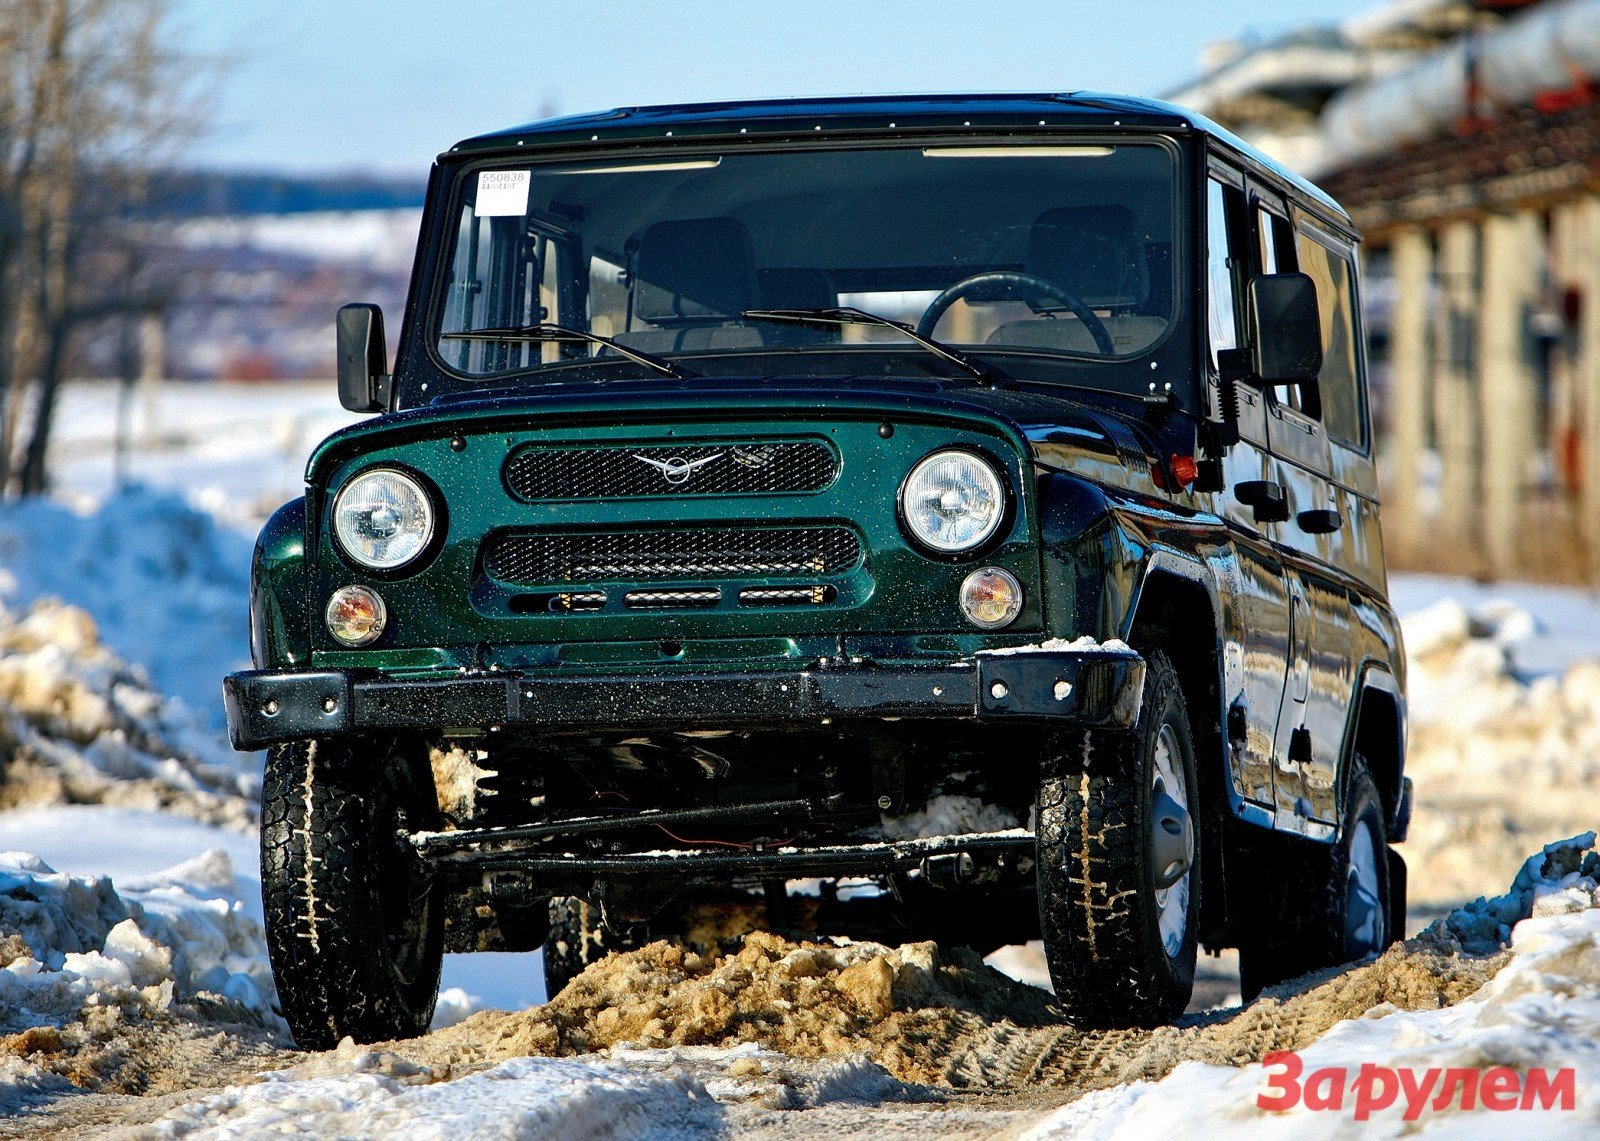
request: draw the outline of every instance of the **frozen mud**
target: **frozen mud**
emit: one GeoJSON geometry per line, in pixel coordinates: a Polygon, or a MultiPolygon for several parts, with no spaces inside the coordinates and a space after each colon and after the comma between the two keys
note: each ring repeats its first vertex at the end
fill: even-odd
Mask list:
{"type": "Polygon", "coordinates": [[[902,946],[793,944],[768,934],[751,935],[731,954],[701,956],[661,943],[598,963],[545,1006],[515,1013],[483,1012],[402,1051],[430,1065],[473,1066],[531,1054],[571,1056],[635,1045],[657,1048],[758,1046],[805,1059],[864,1055],[898,1081],[956,1089],[1016,1089],[1049,1085],[1068,1095],[1162,1075],[1184,1059],[1234,1064],[1273,1050],[1302,1048],[1335,1023],[1388,1003],[1399,1009],[1432,1009],[1462,1000],[1492,976],[1500,961],[1496,954],[1462,955],[1459,937],[1440,926],[1379,959],[1299,992],[1287,992],[1230,1015],[1150,1031],[1082,1032],[1065,1025],[1049,994],[1007,978],[961,950],[943,954],[932,943],[902,946]]]}
{"type": "MultiPolygon", "coordinates": [[[[1600,975],[1600,859],[1591,833],[1548,847],[1524,863],[1509,891],[1477,900],[1371,962],[1279,987],[1251,1006],[1188,1017],[1179,1026],[1092,1034],[1066,1026],[1049,995],[989,969],[969,953],[941,954],[933,945],[792,943],[768,934],[751,935],[725,954],[697,955],[661,942],[593,965],[549,1004],[515,1013],[485,1012],[419,1040],[312,1055],[293,1054],[263,1028],[251,1029],[239,1004],[163,1003],[117,991],[122,975],[72,994],[80,1013],[0,1039],[0,1072],[10,1085],[2,1133],[43,1137],[67,1128],[90,1136],[243,1137],[298,1129],[311,1134],[416,1136],[798,1136],[817,1127],[842,1134],[983,1134],[1032,1124],[1060,1136],[1073,1122],[1092,1126],[1153,1097],[1151,1115],[1166,1104],[1166,1083],[1208,1079],[1248,1103],[1239,1083],[1261,1082],[1254,1066],[1268,1051],[1309,1051],[1388,1027],[1413,1064],[1431,1064],[1429,1049],[1458,1060],[1449,1064],[1514,1063],[1524,1041],[1492,1027],[1535,1026],[1564,996],[1591,994],[1600,975]],[[1465,1062],[1464,1034],[1485,1062],[1465,1062]]],[[[85,901],[65,909],[89,930],[77,940],[109,960],[121,898],[103,885],[62,883],[85,901]]],[[[176,973],[164,983],[180,997],[197,985],[192,966],[181,984],[176,973]]]]}

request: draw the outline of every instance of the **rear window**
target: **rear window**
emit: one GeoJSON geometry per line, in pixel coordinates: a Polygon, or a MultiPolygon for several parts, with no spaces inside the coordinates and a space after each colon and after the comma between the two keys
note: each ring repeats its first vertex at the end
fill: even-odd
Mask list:
{"type": "Polygon", "coordinates": [[[1322,329],[1324,359],[1318,382],[1322,419],[1329,438],[1359,450],[1367,448],[1366,419],[1360,382],[1357,320],[1355,306],[1355,270],[1352,261],[1307,225],[1298,231],[1296,252],[1300,270],[1315,282],[1322,329]]]}

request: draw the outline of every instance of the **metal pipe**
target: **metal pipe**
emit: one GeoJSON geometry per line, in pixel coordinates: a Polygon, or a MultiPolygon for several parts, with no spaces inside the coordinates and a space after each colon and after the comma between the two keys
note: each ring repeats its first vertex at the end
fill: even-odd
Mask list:
{"type": "Polygon", "coordinates": [[[1600,0],[1558,0],[1508,21],[1494,30],[1457,39],[1414,64],[1373,83],[1347,89],[1328,102],[1320,121],[1320,169],[1336,168],[1446,135],[1459,123],[1500,109],[1525,105],[1541,94],[1569,89],[1600,76],[1600,0]]]}

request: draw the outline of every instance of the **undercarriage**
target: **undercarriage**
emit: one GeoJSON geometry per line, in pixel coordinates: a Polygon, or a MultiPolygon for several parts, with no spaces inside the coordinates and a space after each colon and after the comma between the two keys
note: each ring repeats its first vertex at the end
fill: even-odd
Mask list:
{"type": "Polygon", "coordinates": [[[417,857],[471,906],[454,907],[450,944],[469,950],[507,946],[506,931],[482,920],[528,908],[550,897],[577,897],[593,903],[613,930],[656,921],[714,895],[726,900],[759,900],[766,920],[788,928],[864,937],[957,936],[950,909],[982,919],[985,929],[957,941],[998,944],[1034,938],[1032,802],[1048,730],[1023,726],[1001,730],[908,723],[848,724],[801,731],[712,730],[605,737],[509,738],[504,734],[436,741],[428,751],[445,827],[407,835],[417,857]],[[995,927],[1000,899],[1012,920],[995,927]]]}

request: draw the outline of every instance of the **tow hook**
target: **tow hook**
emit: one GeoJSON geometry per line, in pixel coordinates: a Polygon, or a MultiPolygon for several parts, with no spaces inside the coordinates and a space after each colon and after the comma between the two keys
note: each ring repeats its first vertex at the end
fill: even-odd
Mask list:
{"type": "Polygon", "coordinates": [[[1187,874],[1192,864],[1193,838],[1190,814],[1167,793],[1163,784],[1158,782],[1152,792],[1151,856],[1152,866],[1156,870],[1155,887],[1158,891],[1170,888],[1187,874]]]}

